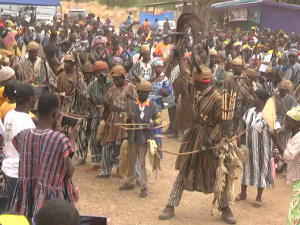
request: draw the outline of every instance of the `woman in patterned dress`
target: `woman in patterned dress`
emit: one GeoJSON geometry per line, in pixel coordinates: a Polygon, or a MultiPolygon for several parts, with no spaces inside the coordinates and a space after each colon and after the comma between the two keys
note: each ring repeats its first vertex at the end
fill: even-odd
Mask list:
{"type": "MultiPolygon", "coordinates": [[[[273,146],[270,127],[268,125],[265,121],[262,115],[262,111],[268,98],[270,98],[268,92],[262,89],[257,89],[254,95],[255,99],[251,101],[254,107],[248,110],[245,114],[242,121],[243,130],[249,127],[249,130],[246,134],[246,138],[245,143],[249,150],[249,156],[244,165],[243,170],[241,181],[241,193],[237,196],[235,200],[237,201],[246,199],[247,195],[246,193],[248,185],[257,187],[257,196],[255,201],[253,205],[255,207],[261,207],[262,201],[262,195],[264,188],[269,188],[271,185],[274,186],[274,181],[272,176],[271,167],[271,162],[273,146]]],[[[280,128],[280,123],[276,120],[274,129],[276,130],[280,128]]]]}
{"type": "MultiPolygon", "coordinates": [[[[153,65],[156,76],[152,82],[153,87],[153,91],[149,94],[149,99],[153,101],[157,104],[162,108],[162,98],[172,94],[172,91],[171,86],[168,79],[163,72],[164,67],[163,66],[163,60],[160,58],[155,58],[153,61],[153,65]]],[[[162,128],[159,128],[154,130],[154,134],[160,136],[158,135],[162,135],[162,128]]],[[[160,137],[156,137],[156,139],[160,146],[162,147],[162,138],[160,137]]],[[[162,158],[162,154],[161,152],[161,156],[162,158]]]]}

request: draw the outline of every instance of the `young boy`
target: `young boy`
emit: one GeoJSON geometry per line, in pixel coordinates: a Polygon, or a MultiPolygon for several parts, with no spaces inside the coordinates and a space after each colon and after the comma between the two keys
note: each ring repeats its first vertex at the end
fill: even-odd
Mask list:
{"type": "Polygon", "coordinates": [[[146,168],[145,167],[145,158],[147,150],[147,139],[155,139],[155,136],[151,133],[151,128],[160,124],[161,120],[161,114],[159,106],[154,102],[149,100],[148,97],[153,88],[151,83],[147,81],[143,80],[136,85],[138,97],[137,101],[131,100],[130,105],[132,112],[132,116],[128,111],[128,107],[124,118],[127,123],[132,123],[133,120],[135,124],[147,124],[143,130],[133,130],[128,132],[129,148],[129,168],[128,168],[126,184],[119,188],[120,191],[133,189],[135,185],[134,180],[135,175],[136,171],[136,161],[138,156],[140,164],[141,170],[141,179],[140,184],[141,190],[140,197],[146,197],[148,194],[148,190],[147,181],[148,181],[146,168]]]}

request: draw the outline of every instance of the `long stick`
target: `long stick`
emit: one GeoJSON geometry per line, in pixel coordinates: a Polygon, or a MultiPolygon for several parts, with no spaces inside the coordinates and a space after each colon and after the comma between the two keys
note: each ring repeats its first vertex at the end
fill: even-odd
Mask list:
{"type": "MultiPolygon", "coordinates": [[[[121,126],[121,125],[116,124],[114,125],[122,129],[127,130],[143,130],[146,128],[144,127],[137,127],[133,128],[121,126]]],[[[170,123],[164,123],[164,124],[154,127],[150,128],[153,129],[157,129],[169,124],[170,123]]]]}
{"type": "MultiPolygon", "coordinates": [[[[80,95],[84,96],[84,95],[81,91],[76,85],[71,78],[67,79],[68,78],[64,78],[66,79],[71,83],[76,90],[80,95]]],[[[87,99],[85,99],[90,107],[93,108],[94,108],[94,105],[87,99]]]]}
{"type": "Polygon", "coordinates": [[[227,117],[227,90],[225,90],[225,105],[224,110],[225,108],[224,112],[225,110],[225,121],[227,117]]]}
{"type": "Polygon", "coordinates": [[[122,108],[109,102],[103,98],[99,96],[93,96],[99,99],[101,101],[111,106],[112,107],[117,109],[123,112],[125,112],[125,109],[122,108]]]}
{"type": "Polygon", "coordinates": [[[225,108],[225,92],[223,89],[222,94],[222,120],[225,120],[225,110],[224,112],[225,108]]]}
{"type": "MultiPolygon", "coordinates": [[[[223,143],[222,144],[210,147],[209,150],[215,149],[216,148],[221,147],[232,142],[246,133],[250,128],[248,128],[245,130],[237,136],[233,137],[232,139],[227,142],[223,143]]],[[[169,154],[182,156],[185,155],[189,155],[198,153],[198,150],[192,151],[191,152],[179,153],[172,152],[162,149],[156,149],[158,150],[169,154]]]]}
{"type": "Polygon", "coordinates": [[[300,87],[300,83],[294,92],[293,93],[294,98],[296,94],[300,87]]]}

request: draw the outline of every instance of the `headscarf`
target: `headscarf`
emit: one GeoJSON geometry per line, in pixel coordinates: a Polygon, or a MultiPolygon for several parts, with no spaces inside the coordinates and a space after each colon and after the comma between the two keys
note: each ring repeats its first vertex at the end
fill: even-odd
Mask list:
{"type": "Polygon", "coordinates": [[[154,67],[159,66],[163,66],[164,65],[163,60],[162,58],[154,58],[152,61],[152,66],[154,67]]]}
{"type": "Polygon", "coordinates": [[[0,223],[3,225],[15,224],[22,225],[29,225],[29,223],[25,216],[21,215],[2,214],[0,217],[0,223]]]}
{"type": "Polygon", "coordinates": [[[123,59],[121,57],[115,56],[113,58],[113,62],[116,62],[116,64],[121,65],[125,64],[124,63],[123,59]]]}
{"type": "Polygon", "coordinates": [[[7,27],[14,27],[14,24],[10,19],[7,23],[7,27]]]}
{"type": "Polygon", "coordinates": [[[258,98],[263,101],[267,101],[270,97],[269,93],[265,90],[263,89],[257,89],[255,92],[258,98]]]}
{"type": "Polygon", "coordinates": [[[296,107],[294,107],[285,114],[291,118],[296,121],[300,121],[300,106],[296,107]]]}
{"type": "Polygon", "coordinates": [[[93,65],[93,70],[96,71],[108,70],[108,64],[106,62],[102,61],[96,61],[93,65]]]}
{"type": "Polygon", "coordinates": [[[295,48],[290,48],[289,51],[289,55],[298,55],[298,50],[295,48]]]}

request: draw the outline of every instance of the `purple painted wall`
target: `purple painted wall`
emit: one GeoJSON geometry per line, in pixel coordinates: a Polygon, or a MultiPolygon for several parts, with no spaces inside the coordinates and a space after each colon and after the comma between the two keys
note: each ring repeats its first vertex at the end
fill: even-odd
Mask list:
{"type": "Polygon", "coordinates": [[[274,31],[283,29],[286,33],[290,34],[292,31],[296,31],[299,35],[300,33],[300,14],[299,10],[296,10],[280,7],[268,5],[263,5],[262,15],[261,22],[261,26],[269,28],[274,31]]]}

